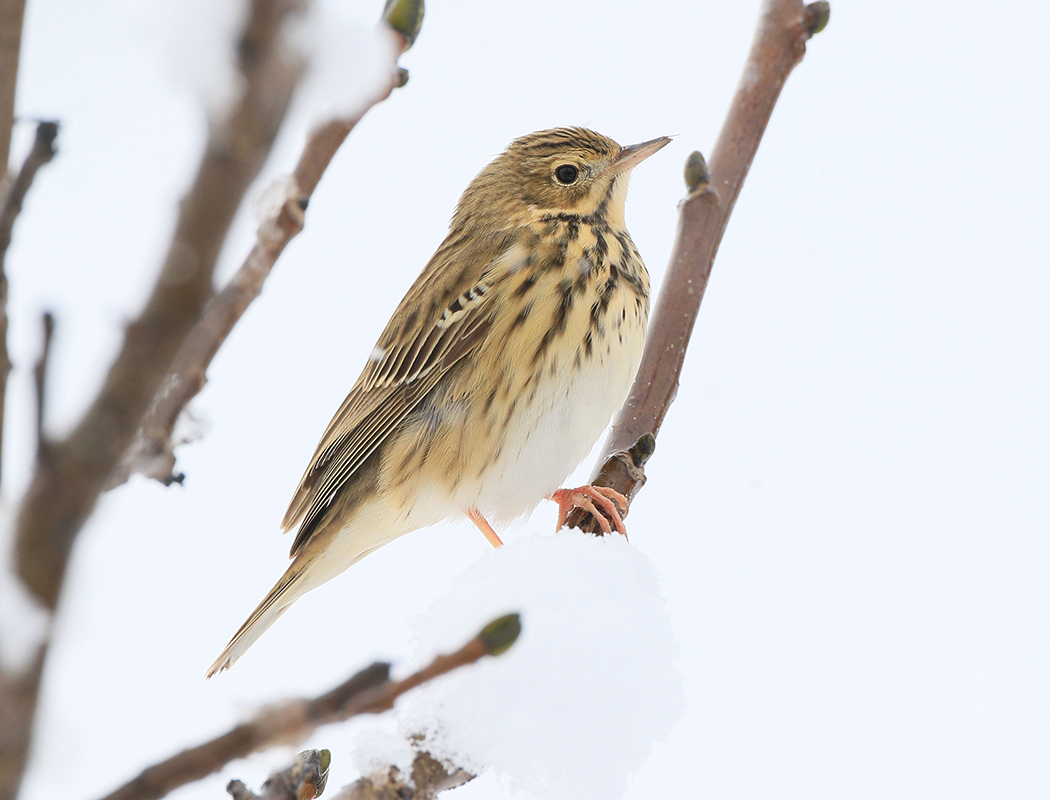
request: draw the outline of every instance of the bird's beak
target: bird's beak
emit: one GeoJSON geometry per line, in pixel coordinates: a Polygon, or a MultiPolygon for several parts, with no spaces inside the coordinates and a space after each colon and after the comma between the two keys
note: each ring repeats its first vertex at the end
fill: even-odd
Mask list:
{"type": "Polygon", "coordinates": [[[609,168],[612,174],[617,174],[628,171],[672,141],[671,137],[664,136],[637,144],[623,147],[617,158],[612,161],[609,168]]]}

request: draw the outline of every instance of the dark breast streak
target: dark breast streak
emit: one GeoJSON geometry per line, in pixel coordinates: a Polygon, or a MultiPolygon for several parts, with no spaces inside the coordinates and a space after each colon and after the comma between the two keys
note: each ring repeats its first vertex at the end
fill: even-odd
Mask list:
{"type": "MultiPolygon", "coordinates": [[[[589,319],[579,338],[578,358],[592,355],[595,341],[606,339],[610,329],[626,322],[629,306],[634,320],[644,326],[648,311],[648,274],[637,250],[626,229],[613,229],[601,215],[548,214],[540,219],[540,240],[549,244],[550,255],[541,262],[538,274],[526,278],[518,289],[530,303],[525,318],[548,309],[549,321],[536,344],[530,361],[538,367],[550,349],[567,332],[571,315],[585,312],[589,319]],[[623,300],[613,319],[610,310],[620,296],[623,300]],[[547,297],[532,296],[550,289],[553,282],[553,292],[547,297]],[[544,272],[556,274],[556,284],[553,277],[543,280],[544,272]]],[[[543,325],[542,317],[533,323],[543,325]]]]}

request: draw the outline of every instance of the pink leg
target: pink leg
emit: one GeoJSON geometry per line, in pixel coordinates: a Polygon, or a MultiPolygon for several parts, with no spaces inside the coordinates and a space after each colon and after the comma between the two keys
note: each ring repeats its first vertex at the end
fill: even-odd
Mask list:
{"type": "Polygon", "coordinates": [[[498,548],[503,546],[503,542],[493,528],[476,507],[470,507],[466,512],[468,516],[494,548],[498,548]]]}
{"type": "Polygon", "coordinates": [[[626,536],[626,530],[620,510],[621,506],[625,513],[628,507],[627,498],[613,489],[597,486],[585,486],[574,489],[559,489],[548,497],[559,504],[558,531],[564,526],[567,516],[574,507],[578,507],[594,516],[604,533],[610,533],[614,527],[621,534],[626,536]]]}

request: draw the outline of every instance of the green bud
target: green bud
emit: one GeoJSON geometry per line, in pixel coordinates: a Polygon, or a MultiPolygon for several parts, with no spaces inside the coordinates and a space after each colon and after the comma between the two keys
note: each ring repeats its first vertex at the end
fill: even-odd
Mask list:
{"type": "Polygon", "coordinates": [[[500,655],[508,650],[516,641],[521,631],[521,625],[520,614],[512,613],[499,618],[486,625],[481,631],[479,635],[489,655],[500,655]]]}
{"type": "Polygon", "coordinates": [[[383,21],[391,28],[402,36],[405,40],[406,49],[413,45],[421,29],[424,13],[424,0],[387,0],[383,15],[383,21]]]}
{"type": "Polygon", "coordinates": [[[685,182],[690,193],[694,192],[707,185],[710,180],[710,176],[706,162],[702,154],[698,151],[694,151],[687,159],[684,171],[685,182]]]}
{"type": "Polygon", "coordinates": [[[823,31],[830,19],[830,4],[825,0],[818,0],[807,5],[806,9],[810,16],[809,23],[807,27],[807,35],[811,37],[823,31]]]}

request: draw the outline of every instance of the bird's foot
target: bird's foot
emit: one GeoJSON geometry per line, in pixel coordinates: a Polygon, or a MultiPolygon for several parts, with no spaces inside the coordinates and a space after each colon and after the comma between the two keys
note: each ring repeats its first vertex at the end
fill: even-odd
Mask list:
{"type": "Polygon", "coordinates": [[[556,530],[560,530],[565,524],[568,515],[574,507],[578,507],[593,516],[604,533],[611,533],[614,528],[619,534],[628,535],[622,518],[628,508],[628,499],[617,491],[607,487],[589,485],[571,489],[560,488],[547,498],[559,504],[559,514],[556,530]]]}

